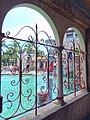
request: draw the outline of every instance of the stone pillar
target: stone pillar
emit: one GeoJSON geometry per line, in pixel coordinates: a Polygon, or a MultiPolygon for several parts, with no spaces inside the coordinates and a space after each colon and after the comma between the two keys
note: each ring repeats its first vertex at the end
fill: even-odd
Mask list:
{"type": "Polygon", "coordinates": [[[58,80],[57,84],[58,88],[58,98],[57,98],[59,103],[61,106],[65,104],[64,100],[63,99],[64,95],[63,97],[63,83],[62,70],[62,53],[63,47],[61,46],[59,47],[58,56],[58,61],[56,62],[58,62],[57,66],[58,64],[57,72],[57,76],[58,80]]]}
{"type": "Polygon", "coordinates": [[[2,43],[2,39],[5,37],[3,33],[0,32],[0,114],[2,111],[2,102],[1,89],[1,62],[2,64],[1,58],[1,54],[2,56],[1,51],[2,43]]]}
{"type": "Polygon", "coordinates": [[[86,68],[87,82],[87,91],[90,92],[90,28],[86,30],[86,44],[85,42],[86,48],[86,68]]]}

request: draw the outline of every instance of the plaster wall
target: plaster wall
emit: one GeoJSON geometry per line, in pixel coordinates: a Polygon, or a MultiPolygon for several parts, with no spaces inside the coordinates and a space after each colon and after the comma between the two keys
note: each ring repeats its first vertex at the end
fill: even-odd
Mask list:
{"type": "MultiPolygon", "coordinates": [[[[85,34],[85,28],[84,28],[78,24],[65,17],[66,16],[62,15],[56,10],[51,7],[47,7],[49,6],[43,2],[39,0],[1,0],[0,3],[0,32],[2,29],[2,24],[6,14],[8,13],[8,11],[12,9],[12,8],[17,6],[18,8],[18,5],[21,6],[23,5],[24,6],[30,7],[29,4],[34,4],[32,5],[39,6],[34,8],[37,9],[42,15],[46,16],[46,18],[50,24],[54,32],[56,39],[60,45],[62,44],[64,35],[67,29],[71,27],[74,27],[78,29],[81,33],[84,39],[85,44],[86,43],[85,34]],[[28,4],[28,5],[26,4],[27,2],[28,4]],[[37,8],[39,7],[40,9],[37,8]],[[43,13],[45,12],[46,14],[43,13]]],[[[90,111],[90,102],[87,101],[90,101],[90,97],[89,93],[86,95],[85,95],[71,103],[67,105],[61,109],[62,108],[58,108],[57,111],[54,111],[53,114],[45,114],[48,116],[43,116],[43,118],[39,116],[39,118],[35,118],[32,120],[41,120],[39,119],[47,120],[57,120],[55,119],[60,120],[80,120],[86,116],[90,111]]],[[[90,86],[90,77],[89,75],[88,77],[88,83],[90,86]]],[[[88,52],[88,62],[87,60],[88,64],[89,64],[89,62],[90,55],[88,52]]],[[[89,69],[88,74],[88,76],[90,72],[90,65],[89,65],[88,66],[88,70],[89,69]]],[[[88,51],[90,47],[90,44],[87,49],[88,51]]],[[[88,32],[90,38],[90,31],[89,33],[88,32]]],[[[10,24],[9,22],[8,24],[10,24]]],[[[48,3],[48,0],[47,1],[48,3]]]]}

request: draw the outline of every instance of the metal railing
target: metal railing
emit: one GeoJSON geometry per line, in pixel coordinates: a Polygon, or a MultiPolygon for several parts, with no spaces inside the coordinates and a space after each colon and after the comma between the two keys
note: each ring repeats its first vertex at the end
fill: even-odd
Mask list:
{"type": "Polygon", "coordinates": [[[63,58],[62,56],[63,61],[62,66],[63,64],[63,81],[65,93],[64,95],[68,95],[69,94],[74,93],[74,96],[76,96],[76,92],[85,88],[85,74],[84,76],[85,72],[85,52],[82,50],[81,49],[79,42],[80,41],[76,41],[73,39],[71,40],[66,44],[62,53],[63,53],[63,58]]]}
{"type": "Polygon", "coordinates": [[[25,26],[22,28],[20,30],[14,37],[10,37],[10,33],[8,31],[6,34],[3,38],[2,41],[2,48],[1,46],[2,51],[1,53],[2,57],[1,76],[1,93],[3,97],[3,101],[2,105],[3,109],[1,114],[0,115],[0,119],[5,120],[7,120],[18,116],[28,112],[29,113],[33,111],[34,111],[36,116],[38,108],[51,102],[57,99],[58,99],[59,92],[57,82],[58,81],[57,74],[58,68],[57,61],[58,53],[59,55],[62,48],[62,64],[63,68],[62,72],[63,78],[63,86],[64,90],[63,91],[64,95],[69,95],[67,94],[74,93],[76,97],[76,91],[83,89],[85,87],[82,75],[84,70],[82,64],[83,66],[84,56],[84,52],[82,51],[81,50],[79,45],[77,46],[74,40],[69,42],[73,44],[68,46],[70,47],[63,46],[65,47],[59,47],[56,45],[56,41],[50,38],[48,34],[44,31],[42,31],[38,32],[37,25],[35,31],[32,27],[28,26],[25,26]],[[25,38],[26,39],[21,38],[20,34],[25,28],[29,28],[30,32],[30,35],[25,38]],[[43,34],[47,37],[46,38],[42,38],[43,34]],[[70,68],[71,63],[74,64],[70,68]],[[78,69],[78,71],[75,70],[78,69]],[[77,47],[74,46],[76,45],[77,47]],[[72,67],[72,72],[71,70],[72,67]],[[82,85],[83,82],[83,87],[82,85]]]}

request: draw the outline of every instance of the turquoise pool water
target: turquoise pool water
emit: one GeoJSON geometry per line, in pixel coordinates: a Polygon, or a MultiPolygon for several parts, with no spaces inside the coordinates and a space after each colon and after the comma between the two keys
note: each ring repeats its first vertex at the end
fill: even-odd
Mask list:
{"type": "MultiPolygon", "coordinates": [[[[20,89],[22,94],[21,97],[21,102],[23,107],[20,106],[19,110],[16,112],[19,113],[21,112],[25,110],[21,109],[24,108],[26,110],[32,107],[33,107],[33,106],[35,102],[35,97],[36,91],[35,93],[36,89],[35,91],[36,85],[36,77],[31,75],[23,75],[22,78],[21,88],[22,88],[21,90],[20,88],[19,75],[2,75],[1,80],[1,93],[3,97],[3,111],[0,115],[0,120],[3,120],[2,116],[3,117],[7,118],[11,116],[12,116],[17,109],[19,104],[20,97],[19,93],[20,91],[20,89]]],[[[47,87],[47,79],[41,75],[38,75],[37,84],[37,88],[38,92],[40,92],[42,87],[43,92],[44,91],[45,91],[47,87]]],[[[51,83],[51,90],[55,88],[56,82],[56,80],[54,79],[50,79],[53,84],[53,86],[51,83]]],[[[57,90],[54,90],[54,91],[53,95],[51,92],[51,97],[54,98],[56,96],[57,90]]],[[[13,118],[10,120],[15,120],[18,118],[13,118]]],[[[19,117],[21,117],[20,115],[19,117]]]]}
{"type": "MultiPolygon", "coordinates": [[[[0,120],[5,120],[1,117],[7,118],[11,116],[15,113],[16,114],[17,114],[24,111],[29,109],[33,107],[35,102],[36,90],[35,91],[36,85],[36,77],[31,75],[22,75],[22,80],[21,85],[20,84],[19,79],[19,75],[2,75],[1,78],[1,93],[3,97],[3,111],[0,115],[0,120]],[[21,103],[17,112],[17,110],[20,100],[20,92],[21,91],[22,95],[21,93],[21,101],[22,105],[21,103]],[[21,87],[21,89],[20,89],[20,85],[21,87]],[[16,110],[16,113],[15,112],[16,110]]],[[[42,87],[43,92],[44,91],[47,89],[47,83],[48,81],[46,77],[45,77],[46,75],[41,74],[37,76],[37,91],[40,92],[42,87]]],[[[49,99],[53,99],[56,98],[57,92],[57,80],[53,77],[54,78],[50,78],[50,95],[49,99]]],[[[72,81],[72,84],[70,84],[70,92],[68,89],[68,84],[66,83],[64,83],[64,94],[66,94],[72,92],[73,92],[74,88],[73,79],[72,77],[70,80],[71,83],[72,81]]],[[[33,111],[29,111],[31,112],[28,112],[24,114],[17,117],[10,119],[13,120],[17,120],[17,118],[18,118],[25,115],[26,114],[28,114],[33,111]]],[[[63,77],[63,81],[65,79],[67,82],[67,78],[63,77]]]]}

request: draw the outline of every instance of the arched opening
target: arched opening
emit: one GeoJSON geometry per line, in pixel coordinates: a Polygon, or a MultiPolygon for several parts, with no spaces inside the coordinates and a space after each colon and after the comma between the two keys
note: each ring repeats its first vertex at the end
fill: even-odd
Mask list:
{"type": "Polygon", "coordinates": [[[55,26],[53,22],[47,14],[37,6],[30,4],[22,4],[15,6],[12,10],[8,12],[4,20],[2,28],[2,32],[6,33],[6,37],[2,40],[2,78],[5,83],[2,83],[2,93],[4,97],[4,103],[3,103],[6,109],[3,110],[1,117],[9,119],[10,117],[14,117],[18,116],[19,111],[21,115],[27,111],[36,109],[35,110],[35,114],[37,115],[37,108],[45,102],[45,104],[49,101],[51,101],[55,99],[57,99],[58,89],[57,91],[56,79],[56,75],[57,59],[56,48],[56,44],[60,44],[59,41],[58,33],[55,26]],[[8,92],[4,96],[4,91],[8,92]],[[10,108],[9,113],[8,112],[8,108],[10,108]],[[7,90],[4,90],[4,88],[7,88],[7,90]],[[31,14],[29,15],[30,10],[31,14]],[[9,86],[7,85],[11,85],[11,87],[9,86]],[[22,109],[22,111],[19,110],[22,109]],[[41,35],[39,34],[42,33],[41,35]],[[10,77],[12,78],[7,78],[10,77]],[[9,92],[8,90],[9,87],[9,92]],[[40,101],[37,100],[39,99],[40,101]],[[14,111],[11,110],[13,109],[14,111]]]}
{"type": "Polygon", "coordinates": [[[79,30],[73,27],[71,28],[69,28],[66,32],[64,36],[63,44],[64,48],[62,53],[63,59],[63,64],[62,62],[63,68],[63,75],[64,89],[64,93],[65,95],[69,94],[74,93],[75,97],[76,96],[76,92],[86,88],[86,67],[85,62],[86,60],[85,55],[86,57],[85,51],[85,47],[84,40],[79,30]]]}
{"type": "MultiPolygon", "coordinates": [[[[6,20],[8,23],[9,24],[8,27],[9,30],[11,27],[12,26],[13,28],[14,23],[13,21],[13,25],[12,23],[11,25],[12,21],[10,21],[10,25],[9,23],[9,19],[8,21],[7,21],[7,17],[8,15],[9,17],[9,13],[14,11],[15,12],[15,9],[17,9],[19,13],[19,11],[20,9],[18,8],[24,8],[22,9],[26,8],[27,10],[25,11],[29,13],[31,8],[31,13],[30,14],[34,16],[33,14],[36,12],[37,14],[38,12],[38,16],[40,15],[40,18],[38,17],[38,20],[37,22],[37,17],[33,22],[34,28],[36,26],[34,25],[35,23],[36,25],[39,20],[40,22],[39,26],[41,23],[43,26],[47,24],[46,23],[44,24],[43,25],[42,20],[46,21],[48,24],[49,30],[50,32],[48,33],[53,32],[53,34],[57,44],[60,44],[59,40],[59,36],[56,28],[52,20],[46,12],[45,12],[40,8],[35,5],[26,3],[23,4],[20,4],[16,6],[9,11],[5,17],[2,28],[2,32],[6,33],[4,32],[6,32],[6,27],[4,30],[4,26],[7,26],[5,24],[6,20]]],[[[17,20],[18,20],[19,20],[19,24],[20,26],[21,24],[20,23],[20,14],[18,13],[19,14],[18,19],[17,19],[16,18],[15,24],[17,22],[18,24],[17,20]]],[[[47,27],[48,26],[44,27],[47,33],[48,31],[47,32],[47,27]]],[[[26,16],[27,18],[30,18],[29,14],[28,17],[27,17],[27,13],[26,16]]],[[[24,16],[22,19],[26,20],[25,19],[24,16]]],[[[13,17],[15,14],[14,12],[14,15],[10,17],[13,17]]],[[[25,26],[25,21],[23,22],[24,24],[25,26]]],[[[17,17],[17,13],[16,12],[16,17],[17,17]]],[[[30,21],[26,22],[29,23],[29,22],[30,21]]],[[[23,12],[25,13],[24,10],[23,12]]]]}

